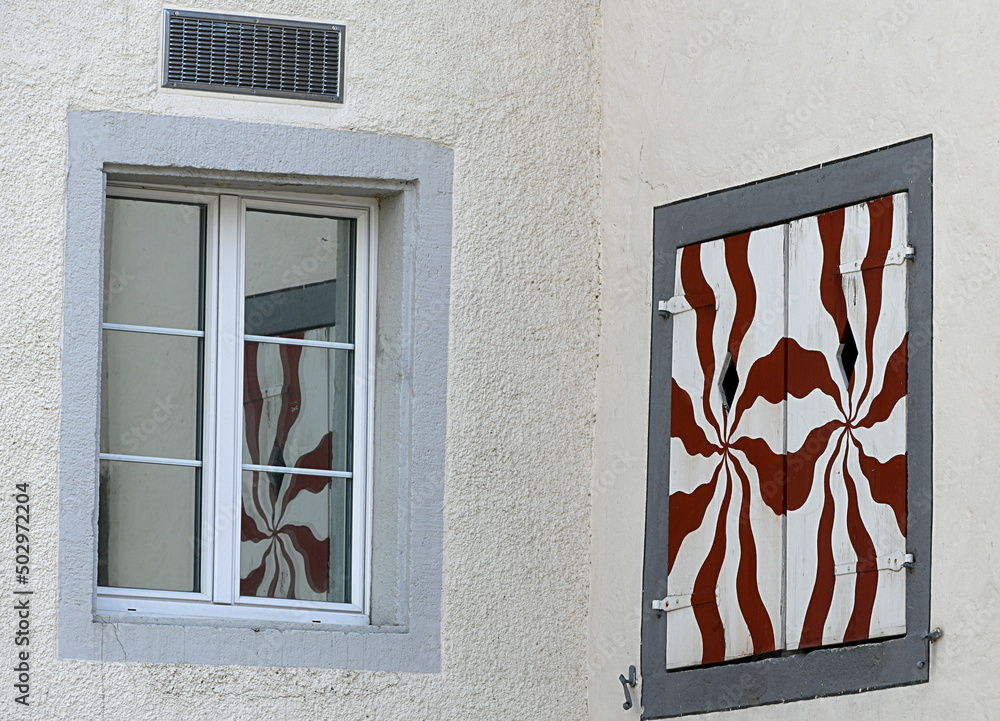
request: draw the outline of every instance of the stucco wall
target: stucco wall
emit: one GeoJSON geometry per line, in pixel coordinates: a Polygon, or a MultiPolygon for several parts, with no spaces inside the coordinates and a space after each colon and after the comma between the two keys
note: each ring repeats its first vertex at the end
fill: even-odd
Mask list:
{"type": "Polygon", "coordinates": [[[934,134],[934,502],[931,625],[942,627],[945,636],[932,647],[929,684],[710,716],[729,719],[985,719],[997,717],[996,622],[1000,607],[993,535],[997,526],[998,421],[992,395],[999,344],[995,320],[998,291],[993,232],[1000,215],[995,196],[1000,180],[995,82],[1000,8],[983,0],[962,4],[921,0],[750,3],[745,0],[654,3],[608,0],[603,3],[602,332],[598,392],[593,534],[595,550],[590,625],[590,714],[595,719],[638,717],[639,707],[625,715],[618,675],[639,659],[641,566],[644,514],[652,216],[653,206],[799,169],[930,133],[934,134]]]}
{"type": "MultiPolygon", "coordinates": [[[[67,719],[573,719],[587,716],[586,657],[590,496],[598,326],[599,68],[600,20],[597,0],[532,0],[465,4],[378,0],[187,3],[193,9],[269,14],[347,23],[346,104],[337,106],[164,91],[157,87],[162,4],[137,0],[76,2],[5,4],[0,8],[2,135],[0,146],[0,245],[7,269],[0,314],[5,340],[0,417],[9,483],[26,479],[32,488],[32,707],[26,710],[11,701],[13,672],[7,671],[0,718],[67,719]],[[454,214],[441,673],[428,675],[322,670],[90,663],[58,659],[55,648],[58,430],[67,112],[72,109],[187,115],[367,131],[416,137],[448,145],[455,150],[454,214]]],[[[0,552],[0,573],[8,580],[13,572],[12,548],[0,552]]],[[[14,647],[9,640],[0,654],[7,669],[14,665],[14,647]]],[[[14,613],[4,602],[0,627],[13,629],[14,613]]],[[[13,519],[13,500],[4,488],[2,508],[13,519]]]]}

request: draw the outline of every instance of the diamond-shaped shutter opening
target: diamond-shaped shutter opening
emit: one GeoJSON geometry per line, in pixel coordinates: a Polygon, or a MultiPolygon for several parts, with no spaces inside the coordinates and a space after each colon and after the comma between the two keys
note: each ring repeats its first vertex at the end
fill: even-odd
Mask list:
{"type": "Polygon", "coordinates": [[[723,395],[725,409],[728,411],[733,407],[733,404],[739,384],[739,376],[736,367],[735,361],[731,355],[727,354],[720,387],[723,395]]]}
{"type": "Polygon", "coordinates": [[[342,102],[342,82],[344,26],[272,19],[167,10],[165,14],[164,87],[181,88],[342,102]]]}
{"type": "Polygon", "coordinates": [[[853,332],[849,323],[848,323],[841,339],[838,354],[838,359],[846,381],[849,382],[853,378],[856,363],[859,353],[856,341],[853,332]]]}

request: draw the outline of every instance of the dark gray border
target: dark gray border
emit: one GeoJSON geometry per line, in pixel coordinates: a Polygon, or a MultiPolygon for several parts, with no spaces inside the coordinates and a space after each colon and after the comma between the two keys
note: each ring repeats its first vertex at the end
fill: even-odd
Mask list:
{"type": "Polygon", "coordinates": [[[337,296],[337,280],[328,280],[310,284],[260,293],[246,297],[244,304],[244,335],[277,336],[336,326],[337,296]]]}
{"type": "Polygon", "coordinates": [[[879,150],[767,180],[659,207],[654,210],[654,259],[646,534],[642,623],[642,718],[648,719],[724,710],[925,682],[929,679],[928,641],[922,638],[929,625],[932,483],[932,138],[927,136],[879,150]],[[906,636],[873,643],[796,652],[779,657],[667,672],[664,664],[667,615],[652,611],[651,602],[666,595],[668,489],[672,323],[655,312],[659,300],[672,297],[677,247],[780,223],[902,191],[908,192],[909,240],[917,255],[908,272],[909,357],[908,362],[908,549],[917,561],[907,577],[906,636]]]}
{"type": "Polygon", "coordinates": [[[88,660],[269,666],[302,666],[422,672],[440,671],[447,364],[452,218],[453,153],[449,148],[417,139],[366,133],[186,117],[103,112],[69,112],[59,461],[58,656],[88,660]],[[387,439],[381,452],[376,448],[376,509],[383,495],[386,505],[384,545],[373,550],[373,565],[384,555],[385,579],[373,593],[373,626],[317,626],[291,623],[95,616],[97,529],[103,237],[106,183],[109,172],[118,180],[196,185],[224,183],[232,187],[379,196],[379,274],[386,265],[393,281],[379,286],[379,341],[389,345],[376,376],[375,394],[391,395],[397,407],[377,417],[376,446],[382,431],[387,439]],[[379,459],[385,457],[385,475],[379,475],[379,459]]]}

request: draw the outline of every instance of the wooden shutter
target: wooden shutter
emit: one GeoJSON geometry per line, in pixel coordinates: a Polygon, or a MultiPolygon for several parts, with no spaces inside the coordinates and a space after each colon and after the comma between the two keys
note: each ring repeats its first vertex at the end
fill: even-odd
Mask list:
{"type": "Polygon", "coordinates": [[[786,638],[788,648],[807,648],[905,633],[906,467],[907,308],[906,295],[906,194],[899,194],[790,223],[788,245],[788,478],[786,638]]]}
{"type": "Polygon", "coordinates": [[[784,226],[679,248],[674,298],[667,304],[673,315],[670,488],[667,596],[659,602],[661,610],[668,614],[666,652],[667,668],[718,662],[783,648],[782,604],[784,483],[784,226]]]}
{"type": "Polygon", "coordinates": [[[906,496],[907,276],[906,195],[899,194],[766,229],[678,249],[675,294],[665,305],[673,320],[667,596],[654,604],[667,617],[666,668],[707,664],[783,649],[810,648],[905,633],[906,496]]]}

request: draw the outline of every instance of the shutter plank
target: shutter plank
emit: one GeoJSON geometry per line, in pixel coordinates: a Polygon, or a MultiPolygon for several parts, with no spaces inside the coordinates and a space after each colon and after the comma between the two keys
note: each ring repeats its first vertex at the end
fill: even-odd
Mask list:
{"type": "Polygon", "coordinates": [[[691,598],[691,604],[668,610],[666,667],[677,668],[744,657],[783,647],[782,574],[784,439],[784,230],[781,226],[679,249],[675,295],[692,297],[713,294],[717,300],[673,316],[669,558],[667,597],[691,598]],[[733,365],[739,380],[731,385],[728,404],[722,384],[729,363],[733,365]]]}
{"type": "Polygon", "coordinates": [[[786,635],[789,648],[807,648],[905,633],[905,570],[879,569],[880,559],[905,552],[906,476],[905,454],[906,324],[906,262],[898,263],[890,251],[906,244],[906,195],[899,194],[789,224],[789,441],[786,635]],[[840,274],[841,266],[863,259],[860,271],[840,274]],[[842,345],[858,347],[851,374],[849,356],[842,345]]]}

